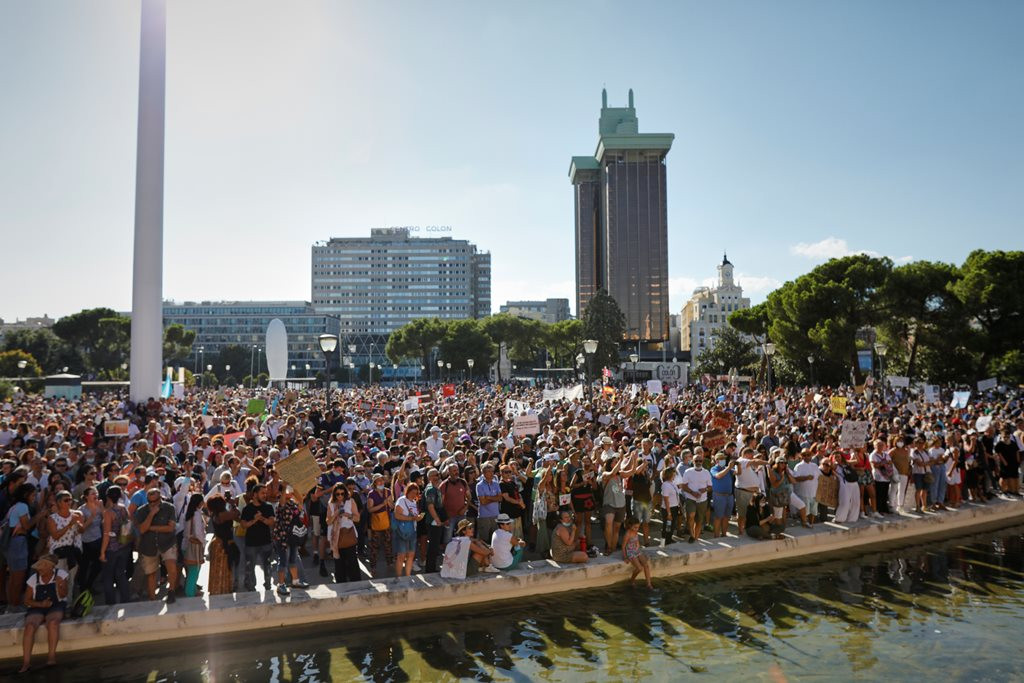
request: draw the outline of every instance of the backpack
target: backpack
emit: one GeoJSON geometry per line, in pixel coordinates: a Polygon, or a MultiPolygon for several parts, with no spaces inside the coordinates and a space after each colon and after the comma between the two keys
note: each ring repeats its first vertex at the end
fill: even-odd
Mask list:
{"type": "Polygon", "coordinates": [[[70,611],[70,618],[75,619],[81,618],[87,616],[91,611],[94,605],[94,598],[90,590],[84,588],[72,604],[70,611]]]}

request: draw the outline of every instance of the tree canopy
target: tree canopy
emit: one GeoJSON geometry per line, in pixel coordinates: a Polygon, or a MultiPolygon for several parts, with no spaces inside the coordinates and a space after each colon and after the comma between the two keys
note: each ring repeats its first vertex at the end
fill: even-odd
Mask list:
{"type": "Polygon", "coordinates": [[[592,339],[598,341],[598,348],[592,360],[594,370],[602,368],[618,368],[621,364],[619,352],[625,333],[625,317],[618,304],[605,290],[599,288],[582,315],[584,339],[592,339]]]}

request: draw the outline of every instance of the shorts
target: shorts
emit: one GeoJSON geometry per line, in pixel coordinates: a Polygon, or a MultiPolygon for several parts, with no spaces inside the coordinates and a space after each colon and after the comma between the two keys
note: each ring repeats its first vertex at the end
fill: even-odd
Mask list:
{"type": "Polygon", "coordinates": [[[743,520],[745,522],[747,510],[755,493],[736,488],[735,496],[737,516],[739,520],[743,520]]]}
{"type": "Polygon", "coordinates": [[[392,533],[394,554],[412,553],[416,551],[416,538],[412,538],[407,540],[402,539],[398,533],[392,533]]]}
{"type": "Polygon", "coordinates": [[[924,477],[925,477],[924,473],[914,473],[913,476],[914,485],[916,490],[924,490],[928,487],[925,483],[924,477]]]}
{"type": "Polygon", "coordinates": [[[807,510],[807,514],[811,516],[818,516],[818,503],[817,499],[813,496],[805,497],[801,496],[800,499],[805,505],[807,510]]]}
{"type": "Polygon", "coordinates": [[[43,612],[34,610],[26,613],[24,622],[25,626],[33,625],[38,627],[45,622],[59,621],[63,618],[65,611],[65,603],[61,602],[54,606],[44,613],[43,612]]]}
{"type": "Polygon", "coordinates": [[[27,571],[29,562],[29,551],[27,538],[22,534],[11,536],[6,554],[5,555],[10,572],[27,571]]]}
{"type": "Polygon", "coordinates": [[[634,498],[632,502],[632,514],[635,519],[641,523],[649,523],[651,516],[652,504],[648,501],[639,501],[634,498]]]}
{"type": "Polygon", "coordinates": [[[720,493],[715,493],[712,503],[712,514],[714,520],[730,518],[733,507],[734,497],[732,494],[720,493]]]}
{"type": "Polygon", "coordinates": [[[157,555],[151,556],[140,553],[139,558],[144,574],[148,575],[156,573],[159,569],[161,561],[176,561],[178,557],[177,548],[173,546],[162,552],[157,555]]]}
{"type": "Polygon", "coordinates": [[[708,501],[706,500],[700,502],[687,498],[685,501],[685,510],[688,517],[691,513],[695,515],[695,520],[699,525],[703,525],[707,521],[708,501]]]}
{"type": "Polygon", "coordinates": [[[606,518],[610,515],[614,515],[614,522],[618,522],[621,523],[625,518],[625,512],[626,510],[625,506],[617,507],[606,505],[602,509],[602,515],[606,518]]]}

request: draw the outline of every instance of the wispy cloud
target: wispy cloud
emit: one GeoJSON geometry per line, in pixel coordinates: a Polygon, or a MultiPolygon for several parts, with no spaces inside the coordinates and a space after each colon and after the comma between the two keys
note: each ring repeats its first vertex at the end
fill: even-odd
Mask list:
{"type": "Polygon", "coordinates": [[[826,260],[856,254],[866,254],[872,256],[879,256],[878,253],[870,250],[850,248],[846,240],[831,236],[817,242],[811,243],[798,243],[790,247],[791,253],[813,260],[826,260]]]}

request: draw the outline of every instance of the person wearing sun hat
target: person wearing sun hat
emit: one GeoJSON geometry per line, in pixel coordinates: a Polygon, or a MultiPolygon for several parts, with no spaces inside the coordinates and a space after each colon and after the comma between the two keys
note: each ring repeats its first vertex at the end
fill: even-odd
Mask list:
{"type": "Polygon", "coordinates": [[[522,558],[525,541],[513,535],[512,530],[514,521],[507,513],[500,513],[496,520],[497,528],[492,535],[491,546],[493,552],[492,563],[495,568],[501,570],[511,570],[516,568],[522,558]]]}
{"type": "Polygon", "coordinates": [[[24,601],[27,610],[24,623],[25,627],[23,642],[23,662],[19,674],[29,670],[33,646],[37,629],[45,623],[47,632],[48,650],[47,666],[53,666],[56,662],[56,649],[59,638],[59,626],[64,614],[68,592],[68,572],[57,568],[58,558],[51,554],[44,554],[31,566],[35,573],[26,582],[24,601]]]}

